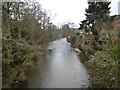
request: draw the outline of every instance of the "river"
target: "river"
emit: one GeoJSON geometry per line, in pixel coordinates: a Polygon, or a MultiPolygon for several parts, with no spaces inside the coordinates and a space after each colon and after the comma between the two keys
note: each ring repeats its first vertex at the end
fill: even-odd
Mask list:
{"type": "Polygon", "coordinates": [[[85,88],[89,87],[89,75],[86,69],[83,64],[82,64],[80,60],[75,52],[71,50],[70,44],[66,41],[66,38],[61,38],[63,39],[56,40],[52,42],[49,44],[48,49],[49,49],[53,50],[47,56],[47,60],[44,60],[38,61],[36,66],[37,68],[29,75],[28,80],[26,84],[22,85],[22,87],[27,88],[85,88]]]}

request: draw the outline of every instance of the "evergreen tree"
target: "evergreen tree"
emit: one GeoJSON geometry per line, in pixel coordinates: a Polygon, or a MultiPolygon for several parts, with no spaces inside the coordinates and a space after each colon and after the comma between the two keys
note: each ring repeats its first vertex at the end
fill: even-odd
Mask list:
{"type": "Polygon", "coordinates": [[[100,2],[97,0],[95,0],[91,2],[89,0],[88,3],[88,8],[85,10],[86,14],[85,12],[86,20],[84,20],[80,23],[83,23],[79,25],[83,27],[81,28],[85,28],[86,32],[90,31],[93,33],[94,39],[94,43],[93,41],[95,48],[96,46],[96,50],[97,49],[99,37],[98,34],[101,29],[101,27],[103,23],[104,22],[108,19],[110,11],[110,7],[109,6],[111,2],[110,2],[106,0],[103,1],[105,2],[100,2]]]}

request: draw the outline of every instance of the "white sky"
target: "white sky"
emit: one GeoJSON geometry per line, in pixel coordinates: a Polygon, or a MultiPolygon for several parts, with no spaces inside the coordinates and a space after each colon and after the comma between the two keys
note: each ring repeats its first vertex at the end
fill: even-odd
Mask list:
{"type": "MultiPolygon", "coordinates": [[[[59,24],[63,24],[64,22],[68,22],[70,21],[75,23],[77,27],[78,26],[79,27],[80,20],[81,21],[85,19],[85,14],[84,16],[85,12],[85,8],[87,8],[88,7],[87,0],[37,0],[42,6],[43,9],[50,10],[53,16],[56,14],[55,18],[53,19],[52,20],[53,24],[57,25],[58,26],[59,24]]],[[[111,15],[118,14],[118,3],[120,0],[109,0],[112,1],[110,5],[111,9],[110,12],[111,10],[111,15]]]]}

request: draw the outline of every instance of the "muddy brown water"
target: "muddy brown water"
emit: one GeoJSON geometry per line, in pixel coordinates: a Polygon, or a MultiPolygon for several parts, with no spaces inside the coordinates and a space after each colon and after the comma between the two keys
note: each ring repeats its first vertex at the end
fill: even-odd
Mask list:
{"type": "Polygon", "coordinates": [[[51,52],[47,55],[47,60],[41,60],[37,62],[36,67],[32,72],[31,71],[28,77],[28,81],[21,85],[19,88],[85,88],[89,87],[89,76],[87,71],[83,64],[82,64],[80,60],[75,52],[71,50],[70,44],[66,41],[66,38],[61,38],[63,39],[56,40],[52,42],[49,44],[48,48],[51,52]]]}

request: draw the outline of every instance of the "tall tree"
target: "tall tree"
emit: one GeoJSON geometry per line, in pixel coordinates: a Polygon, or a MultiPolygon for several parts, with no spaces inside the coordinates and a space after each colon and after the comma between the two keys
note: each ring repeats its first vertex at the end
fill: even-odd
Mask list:
{"type": "Polygon", "coordinates": [[[82,26],[80,28],[84,27],[87,32],[90,31],[93,33],[94,39],[94,44],[97,48],[99,37],[98,33],[100,32],[101,28],[101,27],[103,23],[104,22],[108,19],[110,11],[110,7],[109,6],[111,2],[106,0],[101,0],[104,2],[99,2],[99,0],[95,0],[91,2],[90,0],[88,2],[88,8],[85,10],[86,14],[85,12],[86,20],[84,20],[80,23],[83,23],[79,25],[82,26]]]}

